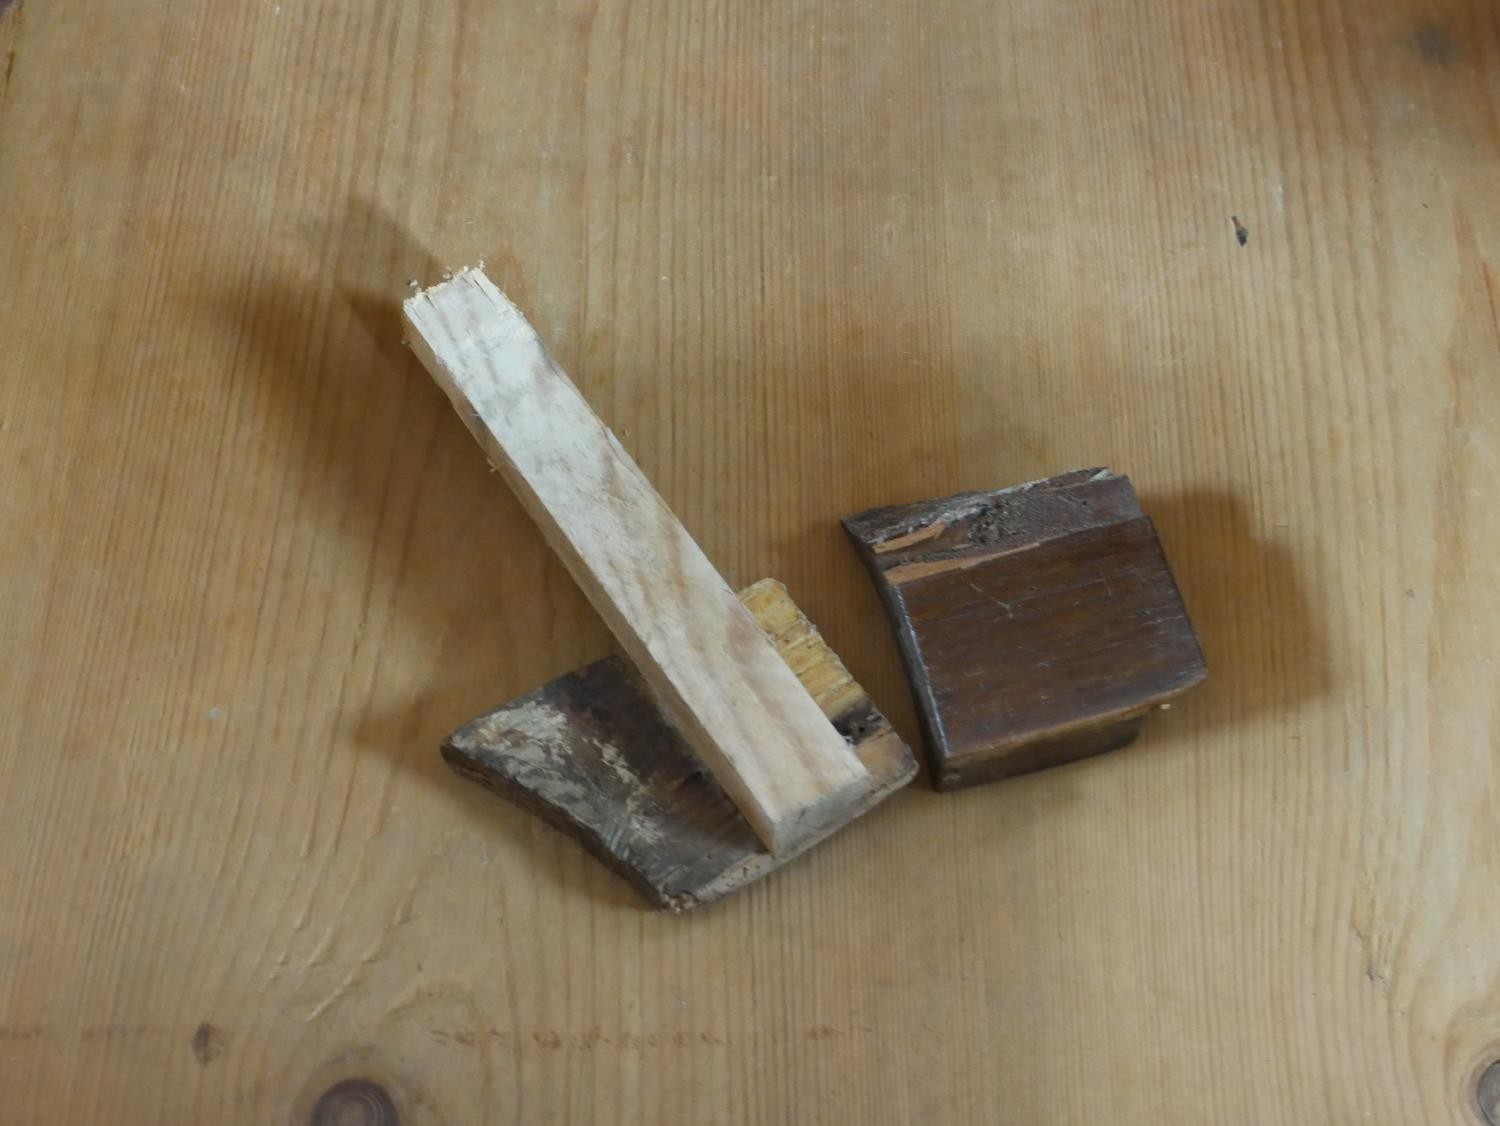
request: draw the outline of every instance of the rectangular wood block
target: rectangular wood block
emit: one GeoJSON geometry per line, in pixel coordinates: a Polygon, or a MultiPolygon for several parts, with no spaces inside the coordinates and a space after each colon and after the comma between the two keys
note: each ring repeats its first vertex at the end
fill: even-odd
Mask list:
{"type": "Polygon", "coordinates": [[[547,353],[525,316],[477,269],[468,269],[404,303],[412,347],[523,503],[631,659],[666,714],[774,853],[792,853],[845,821],[865,802],[873,784],[867,770],[835,732],[720,575],[634,462],[547,353]]]}
{"type": "Polygon", "coordinates": [[[862,551],[891,615],[921,717],[935,787],[951,789],[1057,765],[1125,745],[1137,736],[1144,714],[1202,681],[1206,675],[1202,654],[1151,522],[1143,513],[1127,478],[1088,469],[1016,488],[867,511],[844,522],[862,551]]]}

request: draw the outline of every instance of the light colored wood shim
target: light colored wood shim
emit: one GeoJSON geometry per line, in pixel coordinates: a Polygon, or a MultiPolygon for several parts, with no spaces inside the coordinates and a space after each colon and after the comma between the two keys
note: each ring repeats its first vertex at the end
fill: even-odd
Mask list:
{"type": "Polygon", "coordinates": [[[783,854],[851,817],[872,785],[869,774],[639,468],[550,357],[527,320],[479,269],[470,269],[404,303],[412,346],[617,637],[670,718],[773,853],[783,854]]]}

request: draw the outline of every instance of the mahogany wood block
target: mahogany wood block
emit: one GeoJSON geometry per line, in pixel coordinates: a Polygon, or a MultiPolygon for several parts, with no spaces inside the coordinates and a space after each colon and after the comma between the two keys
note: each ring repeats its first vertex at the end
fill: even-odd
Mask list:
{"type": "Polygon", "coordinates": [[[869,510],[842,522],[864,556],[888,609],[913,689],[935,789],[949,790],[1060,765],[1127,745],[1140,733],[1144,715],[1206,679],[1203,655],[1152,524],[1142,511],[1129,479],[1100,469],[1079,471],[1013,488],[869,510]]]}
{"type": "MultiPolygon", "coordinates": [[[[659,707],[628,659],[616,654],[561,677],[465,725],[444,741],[443,754],[450,767],[530,810],[577,839],[659,908],[679,912],[712,902],[760,878],[818,841],[810,838],[790,853],[773,855],[659,707]]],[[[866,811],[913,778],[917,765],[910,750],[778,582],[766,579],[743,591],[738,597],[836,733],[869,773],[873,784],[852,816],[866,811]]]]}

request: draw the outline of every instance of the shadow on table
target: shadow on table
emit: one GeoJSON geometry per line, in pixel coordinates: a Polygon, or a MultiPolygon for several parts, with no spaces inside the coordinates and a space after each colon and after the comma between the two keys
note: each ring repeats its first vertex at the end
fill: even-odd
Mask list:
{"type": "MultiPolygon", "coordinates": [[[[1209,674],[1207,683],[1185,698],[1182,705],[1199,725],[1210,727],[1240,723],[1269,713],[1285,713],[1328,692],[1331,684],[1325,641],[1317,616],[1300,581],[1290,546],[1256,534],[1243,503],[1233,495],[1210,490],[1142,496],[1143,508],[1154,521],[1206,657],[1209,674]]],[[[1150,740],[1150,723],[1144,738],[1150,740]]]]}
{"type": "MultiPolygon", "coordinates": [[[[403,772],[439,789],[477,833],[500,834],[540,862],[561,840],[532,817],[448,771],[438,747],[449,731],[495,705],[609,651],[609,636],[512,494],[490,468],[445,397],[404,344],[400,304],[411,278],[430,284],[441,275],[435,259],[389,216],[367,201],[355,200],[342,218],[311,238],[313,255],[334,262],[334,280],[288,274],[251,278],[210,297],[213,316],[234,322],[245,354],[234,367],[237,379],[248,373],[260,382],[228,392],[252,397],[259,457],[281,461],[279,477],[291,491],[282,518],[317,525],[299,539],[319,563],[338,557],[331,580],[361,583],[361,626],[329,645],[348,644],[351,665],[363,647],[373,689],[364,702],[350,694],[351,729],[359,747],[391,756],[403,772]],[[379,653],[398,657],[389,663],[370,655],[365,631],[380,631],[379,653]],[[370,278],[389,279],[371,289],[370,278]]],[[[636,903],[627,886],[576,853],[591,898],[636,903]]]]}

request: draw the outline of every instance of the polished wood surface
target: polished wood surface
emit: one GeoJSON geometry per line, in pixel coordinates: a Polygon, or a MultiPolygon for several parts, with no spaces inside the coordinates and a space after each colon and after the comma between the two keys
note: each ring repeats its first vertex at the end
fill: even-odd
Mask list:
{"type": "Polygon", "coordinates": [[[862,5],[321,0],[10,0],[0,22],[0,1121],[25,1123],[327,1120],[389,1106],[409,1123],[1475,1122],[1499,1089],[1500,917],[1496,763],[1500,750],[1500,15],[1489,1],[870,0],[862,5]],[[1129,750],[1056,772],[940,797],[917,785],[755,888],[684,919],[653,915],[572,841],[450,774],[436,748],[451,727],[608,651],[608,634],[400,339],[405,286],[482,257],[732,585],[775,574],[909,738],[916,726],[879,601],[836,520],[860,509],[1106,465],[1131,476],[1163,537],[1212,674],[1129,750]]]}

